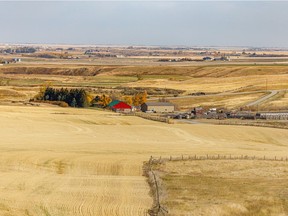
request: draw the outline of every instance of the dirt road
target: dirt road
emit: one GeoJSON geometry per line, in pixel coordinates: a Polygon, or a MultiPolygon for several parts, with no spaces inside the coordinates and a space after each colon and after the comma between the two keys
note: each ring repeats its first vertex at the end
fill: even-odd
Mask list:
{"type": "Polygon", "coordinates": [[[274,96],[280,92],[276,90],[271,90],[270,94],[263,97],[253,102],[251,102],[245,106],[249,106],[247,107],[252,106],[258,105],[264,102],[274,96]]]}

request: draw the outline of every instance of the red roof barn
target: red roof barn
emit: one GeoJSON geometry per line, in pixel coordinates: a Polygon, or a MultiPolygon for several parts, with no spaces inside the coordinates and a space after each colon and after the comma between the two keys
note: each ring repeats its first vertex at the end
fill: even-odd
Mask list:
{"type": "Polygon", "coordinates": [[[111,109],[117,112],[131,112],[132,107],[129,105],[121,101],[110,108],[113,108],[111,109]]]}

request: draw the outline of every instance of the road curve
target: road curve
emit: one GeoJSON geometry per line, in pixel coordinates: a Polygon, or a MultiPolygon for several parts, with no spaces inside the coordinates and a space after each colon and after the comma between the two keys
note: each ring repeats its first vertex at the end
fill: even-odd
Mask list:
{"type": "Polygon", "coordinates": [[[258,105],[269,99],[279,93],[280,92],[276,90],[272,90],[271,89],[270,94],[258,99],[258,100],[251,102],[246,105],[246,106],[250,107],[248,106],[253,106],[258,105]]]}

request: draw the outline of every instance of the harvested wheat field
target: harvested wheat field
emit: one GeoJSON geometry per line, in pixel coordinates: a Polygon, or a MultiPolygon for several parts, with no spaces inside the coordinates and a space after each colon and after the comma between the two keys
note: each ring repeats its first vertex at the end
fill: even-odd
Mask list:
{"type": "Polygon", "coordinates": [[[0,215],[55,216],[61,215],[70,216],[120,215],[127,216],[144,215],[151,206],[153,201],[149,194],[149,187],[142,173],[143,161],[147,161],[151,155],[155,156],[177,154],[219,154],[236,154],[286,156],[288,152],[288,134],[286,130],[267,128],[256,128],[236,126],[221,126],[204,124],[192,125],[170,125],[146,120],[136,117],[121,116],[115,113],[84,109],[49,107],[7,106],[0,106],[0,134],[1,138],[0,147],[0,215]]]}

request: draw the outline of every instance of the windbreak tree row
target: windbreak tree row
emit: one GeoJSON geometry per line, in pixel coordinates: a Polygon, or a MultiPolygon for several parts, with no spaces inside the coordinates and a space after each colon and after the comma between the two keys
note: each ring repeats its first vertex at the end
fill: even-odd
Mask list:
{"type": "Polygon", "coordinates": [[[90,105],[89,103],[88,96],[85,90],[83,89],[69,89],[65,88],[57,89],[50,87],[48,87],[42,90],[45,90],[41,92],[40,93],[37,97],[38,100],[51,101],[62,101],[68,104],[69,106],[74,107],[86,107],[90,105]]]}

